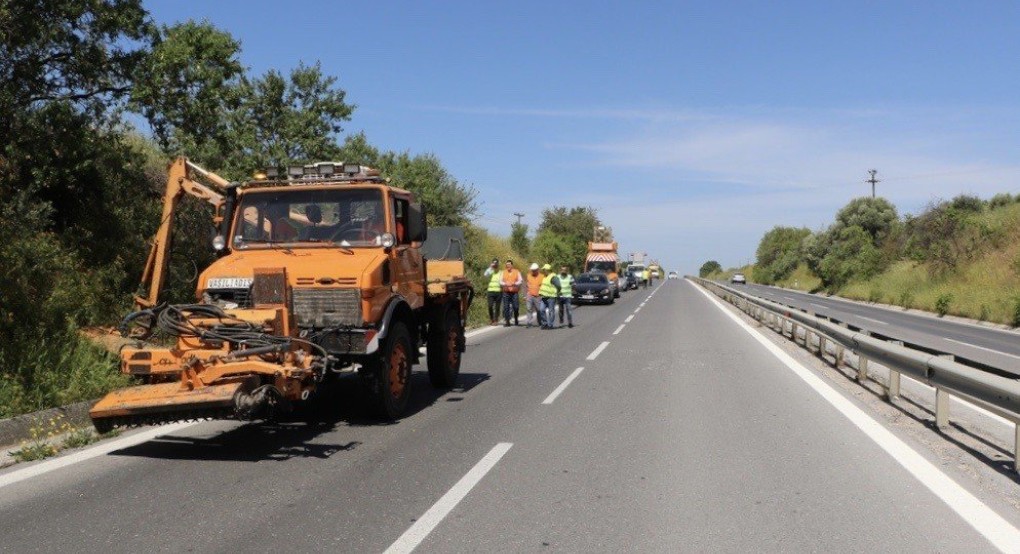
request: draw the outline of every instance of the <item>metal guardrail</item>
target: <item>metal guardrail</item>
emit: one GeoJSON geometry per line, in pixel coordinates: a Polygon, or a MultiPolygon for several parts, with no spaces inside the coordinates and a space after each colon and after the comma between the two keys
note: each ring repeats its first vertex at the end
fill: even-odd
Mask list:
{"type": "Polygon", "coordinates": [[[846,349],[857,355],[857,380],[862,383],[869,378],[883,387],[886,399],[891,402],[900,396],[900,375],[905,374],[936,389],[935,415],[937,428],[945,428],[949,422],[949,395],[957,396],[1013,422],[1015,427],[1014,442],[1014,469],[1020,469],[1020,381],[956,362],[951,356],[941,355],[905,346],[902,342],[877,338],[862,330],[852,330],[845,325],[832,322],[805,311],[760,298],[711,281],[695,277],[688,278],[726,300],[752,317],[785,336],[788,327],[791,340],[796,343],[803,329],[803,346],[810,351],[813,343],[817,343],[817,353],[821,357],[828,353],[827,341],[834,344],[834,362],[837,368],[843,366],[846,349]],[[869,375],[869,360],[884,366],[890,371],[888,381],[882,382],[869,375]]]}

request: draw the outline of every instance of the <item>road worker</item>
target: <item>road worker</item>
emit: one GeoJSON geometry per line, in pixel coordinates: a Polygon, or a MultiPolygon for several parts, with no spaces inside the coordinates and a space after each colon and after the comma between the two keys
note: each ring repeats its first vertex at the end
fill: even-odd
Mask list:
{"type": "Polygon", "coordinates": [[[532,327],[533,313],[539,327],[544,326],[544,319],[543,308],[540,296],[540,288],[544,277],[540,274],[540,266],[536,263],[531,263],[527,277],[527,285],[526,308],[528,312],[527,317],[527,327],[532,327]]]}
{"type": "Polygon", "coordinates": [[[501,310],[500,310],[503,293],[501,280],[504,273],[500,270],[498,259],[493,259],[489,267],[484,271],[484,276],[489,278],[487,290],[487,298],[488,312],[490,319],[490,325],[496,325],[500,316],[501,310]]]}
{"type": "Polygon", "coordinates": [[[564,321],[564,315],[566,315],[567,324],[568,328],[573,328],[572,315],[572,287],[574,279],[567,266],[561,266],[558,278],[560,286],[560,293],[557,300],[559,315],[559,324],[562,328],[564,321]]]}
{"type": "Polygon", "coordinates": [[[519,325],[519,292],[523,279],[520,271],[515,268],[512,259],[506,259],[505,266],[500,282],[502,292],[503,312],[505,322],[505,326],[509,327],[511,313],[513,314],[514,326],[519,325]]]}
{"type": "Polygon", "coordinates": [[[650,269],[645,268],[642,273],[642,284],[645,289],[650,284],[651,273],[650,269]]]}
{"type": "Polygon", "coordinates": [[[561,287],[560,282],[556,274],[554,273],[550,264],[545,264],[542,268],[542,279],[539,292],[541,299],[544,312],[545,320],[543,328],[547,329],[551,329],[555,328],[555,314],[557,300],[561,292],[561,287]]]}

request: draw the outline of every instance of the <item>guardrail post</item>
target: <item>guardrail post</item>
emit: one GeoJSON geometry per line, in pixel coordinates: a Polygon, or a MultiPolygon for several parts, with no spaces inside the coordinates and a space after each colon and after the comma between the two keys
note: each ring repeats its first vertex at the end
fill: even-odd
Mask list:
{"type": "Polygon", "coordinates": [[[818,354],[820,358],[824,359],[827,349],[826,343],[826,339],[824,335],[818,334],[818,354]]]}
{"type": "Polygon", "coordinates": [[[950,397],[947,391],[940,387],[936,387],[936,404],[935,408],[936,426],[940,429],[947,427],[949,422],[950,397]]]}
{"type": "Polygon", "coordinates": [[[868,376],[868,359],[863,356],[858,355],[858,359],[857,376],[857,380],[859,383],[863,383],[867,380],[868,376]]]}
{"type": "MultiPolygon", "coordinates": [[[[900,396],[901,377],[901,373],[890,367],[887,381],[886,392],[886,398],[888,401],[892,401],[900,396]]],[[[889,341],[893,344],[896,344],[900,346],[904,345],[903,341],[889,341]]]]}
{"type": "Polygon", "coordinates": [[[791,337],[790,335],[791,340],[795,345],[797,341],[797,333],[798,327],[796,323],[791,321],[791,337]]]}
{"type": "Polygon", "coordinates": [[[1014,420],[1015,428],[1015,433],[1014,456],[1014,471],[1020,472],[1020,465],[1018,465],[1020,458],[1020,423],[1014,420]]]}
{"type": "Polygon", "coordinates": [[[834,365],[838,370],[843,366],[844,360],[845,348],[841,344],[837,343],[834,358],[834,365]]]}

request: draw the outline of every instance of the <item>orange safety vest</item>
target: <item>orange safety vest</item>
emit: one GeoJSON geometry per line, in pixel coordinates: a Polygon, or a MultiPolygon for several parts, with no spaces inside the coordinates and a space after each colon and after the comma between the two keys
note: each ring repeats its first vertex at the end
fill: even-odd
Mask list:
{"type": "Polygon", "coordinates": [[[520,272],[516,268],[508,270],[504,270],[502,273],[501,283],[505,292],[512,293],[518,292],[519,288],[518,282],[520,278],[520,272]]]}
{"type": "Polygon", "coordinates": [[[540,272],[536,275],[532,275],[529,271],[527,278],[528,294],[531,296],[538,297],[540,293],[540,290],[544,277],[540,272]]]}

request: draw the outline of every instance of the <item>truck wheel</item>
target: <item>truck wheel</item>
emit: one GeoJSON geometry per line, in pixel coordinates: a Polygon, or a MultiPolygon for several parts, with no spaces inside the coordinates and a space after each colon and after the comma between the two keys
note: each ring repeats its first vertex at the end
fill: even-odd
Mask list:
{"type": "Polygon", "coordinates": [[[427,342],[427,361],[429,377],[432,385],[438,388],[452,388],[456,383],[460,368],[461,360],[460,347],[464,332],[461,323],[458,309],[454,306],[448,309],[434,322],[430,324],[427,342]]]}
{"type": "Polygon", "coordinates": [[[412,355],[410,337],[406,327],[402,322],[395,322],[386,339],[377,359],[372,362],[367,384],[375,410],[381,417],[391,420],[396,419],[406,411],[410,395],[411,385],[412,355]]]}

